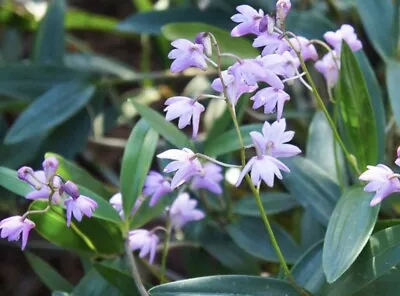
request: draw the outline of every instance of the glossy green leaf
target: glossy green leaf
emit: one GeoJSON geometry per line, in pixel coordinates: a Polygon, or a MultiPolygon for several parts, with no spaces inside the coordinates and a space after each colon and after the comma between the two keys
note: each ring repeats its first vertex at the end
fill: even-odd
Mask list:
{"type": "Polygon", "coordinates": [[[386,229],[372,235],[370,238],[368,243],[361,254],[347,272],[342,275],[337,281],[328,287],[326,292],[324,295],[330,296],[341,295],[351,295],[388,273],[390,270],[394,270],[400,263],[400,224],[386,229]]]}
{"type": "Polygon", "coordinates": [[[116,211],[107,200],[106,200],[92,191],[88,189],[83,186],[78,185],[80,190],[80,193],[85,196],[87,196],[94,200],[97,203],[98,207],[93,213],[93,217],[94,217],[117,224],[121,223],[121,219],[119,215],[116,211]]]}
{"type": "MultiPolygon", "coordinates": [[[[179,8],[172,8],[161,11],[152,11],[139,13],[129,17],[120,23],[117,27],[120,31],[130,33],[161,34],[161,28],[165,25],[174,22],[190,23],[197,22],[204,22],[208,24],[228,28],[230,27],[229,19],[229,15],[225,13],[225,18],[222,16],[224,15],[223,11],[217,10],[212,10],[202,11],[196,8],[184,7],[179,8]]],[[[204,28],[197,32],[207,31],[204,28]]]]}
{"type": "Polygon", "coordinates": [[[0,186],[1,186],[14,193],[18,195],[23,197],[33,190],[28,184],[18,179],[17,175],[17,171],[4,167],[0,167],[0,186]]]}
{"type": "Polygon", "coordinates": [[[326,279],[323,271],[322,262],[322,254],[323,242],[321,241],[312,246],[296,263],[291,269],[291,273],[294,278],[299,285],[309,291],[314,295],[322,295],[318,292],[320,292],[321,288],[326,284],[326,279]]]}
{"type": "Polygon", "coordinates": [[[386,123],[384,101],[381,88],[374,71],[364,51],[358,51],[355,55],[361,68],[369,93],[371,97],[371,101],[374,113],[376,123],[378,140],[378,153],[379,161],[382,161],[384,158],[385,144],[385,132],[386,123]]]}
{"type": "Polygon", "coordinates": [[[125,149],[122,161],[121,172],[121,190],[125,217],[129,217],[130,214],[135,202],[140,195],[142,191],[146,177],[150,168],[156,148],[158,139],[158,134],[154,130],[150,128],[146,121],[140,120],[136,125],[132,131],[125,149]]]}
{"type": "Polygon", "coordinates": [[[90,12],[74,8],[72,9],[69,8],[66,14],[65,19],[65,27],[70,30],[87,30],[102,31],[106,32],[115,31],[118,20],[114,18],[108,16],[97,14],[90,12]]]}
{"type": "Polygon", "coordinates": [[[303,213],[300,223],[300,231],[301,247],[304,249],[308,249],[316,243],[324,238],[326,230],[326,228],[317,221],[310,212],[307,208],[303,213]]]}
{"type": "MultiPolygon", "coordinates": [[[[266,261],[275,262],[279,262],[268,234],[265,226],[262,220],[255,218],[243,217],[233,223],[228,225],[227,228],[228,233],[238,246],[240,247],[250,254],[266,261]]],[[[285,230],[277,224],[271,222],[274,233],[284,255],[286,260],[289,264],[296,262],[301,254],[300,248],[299,247],[285,230]]]]}
{"type": "Polygon", "coordinates": [[[350,153],[354,155],[358,162],[359,169],[363,169],[370,164],[375,164],[378,160],[378,146],[376,122],[371,99],[368,89],[359,65],[352,51],[344,41],[342,45],[341,61],[341,65],[338,83],[336,90],[336,98],[339,104],[341,117],[341,125],[346,141],[346,145],[350,153]]]}
{"type": "Polygon", "coordinates": [[[10,144],[19,142],[32,137],[36,136],[53,128],[70,118],[86,105],[93,95],[95,90],[94,86],[86,82],[78,81],[74,81],[61,84],[55,86],[34,101],[18,118],[9,131],[5,138],[5,142],[10,144]],[[27,126],[31,127],[28,129],[25,127],[27,126]]]}
{"type": "Polygon", "coordinates": [[[299,156],[289,159],[285,159],[284,162],[289,168],[291,172],[284,175],[283,181],[284,185],[302,206],[309,210],[309,211],[318,222],[325,226],[327,225],[336,203],[339,199],[341,194],[339,185],[316,164],[308,159],[299,156]]]}
{"type": "MultiPolygon", "coordinates": [[[[181,38],[193,40],[199,32],[211,32],[215,37],[222,52],[227,52],[232,53],[240,57],[245,58],[251,58],[258,55],[259,51],[253,47],[249,41],[245,39],[239,38],[235,38],[231,37],[230,32],[210,25],[207,23],[194,23],[172,23],[167,25],[162,28],[162,32],[164,36],[168,39],[172,41],[181,38]]],[[[232,58],[228,59],[223,59],[222,64],[226,66],[232,65],[232,58]]]]}
{"type": "Polygon", "coordinates": [[[314,116],[309,127],[308,137],[306,151],[306,157],[315,163],[329,175],[333,179],[338,183],[340,183],[340,178],[343,183],[347,180],[345,163],[342,151],[334,138],[332,130],[323,112],[319,110],[314,116]]]}
{"type": "MultiPolygon", "coordinates": [[[[58,207],[54,207],[45,214],[30,215],[29,219],[35,223],[35,229],[42,237],[56,245],[80,253],[89,254],[94,252],[94,247],[90,240],[85,235],[79,231],[74,222],[71,223],[71,227],[67,227],[65,215],[62,209],[58,207]]],[[[34,201],[29,208],[32,210],[42,210],[47,206],[47,202],[39,201],[34,201]]]]}
{"type": "Polygon", "coordinates": [[[395,60],[390,60],[387,64],[386,80],[390,102],[397,125],[398,126],[400,126],[400,102],[399,95],[400,87],[399,83],[400,75],[400,62],[399,62],[395,60]]]}
{"type": "Polygon", "coordinates": [[[25,251],[24,253],[27,260],[33,270],[40,279],[46,286],[46,287],[52,291],[58,291],[72,292],[73,286],[52,267],[49,264],[39,257],[29,252],[25,251]]]}
{"type": "Polygon", "coordinates": [[[57,84],[60,84],[68,82],[74,79],[79,80],[83,80],[87,78],[87,73],[79,72],[75,70],[60,66],[50,65],[37,65],[39,64],[27,65],[17,64],[3,67],[0,67],[0,94],[3,96],[29,101],[43,94],[57,84]]]}
{"type": "Polygon", "coordinates": [[[57,173],[61,176],[66,180],[70,180],[75,183],[80,185],[97,194],[104,198],[108,199],[111,195],[101,182],[96,179],[92,176],[86,171],[72,162],[63,158],[62,156],[52,153],[46,153],[45,158],[53,156],[57,158],[59,162],[59,167],[57,173]]]}
{"type": "Polygon", "coordinates": [[[162,115],[148,107],[136,102],[131,101],[137,111],[155,131],[156,131],[170,143],[178,148],[183,148],[185,147],[193,149],[193,145],[189,140],[187,136],[176,127],[173,123],[166,121],[162,115]]]}
{"type": "Polygon", "coordinates": [[[38,63],[45,64],[62,64],[64,52],[64,20],[66,8],[65,0],[59,0],[55,1],[51,1],[49,4],[45,15],[41,21],[39,28],[36,35],[33,53],[33,60],[38,63]]]}
{"type": "Polygon", "coordinates": [[[134,281],[131,275],[123,271],[111,266],[105,264],[99,263],[95,263],[94,266],[95,268],[104,279],[120,291],[125,295],[140,295],[137,289],[134,281]]]}
{"type": "Polygon", "coordinates": [[[215,276],[196,278],[174,282],[154,287],[149,292],[151,296],[189,296],[191,295],[196,296],[200,295],[219,296],[227,295],[246,296],[252,295],[253,296],[280,296],[284,295],[289,296],[298,296],[297,291],[287,282],[282,281],[270,278],[250,276],[232,275],[227,275],[223,276],[215,276]]]}
{"type": "Polygon", "coordinates": [[[371,207],[369,204],[373,194],[364,192],[361,187],[353,187],[343,194],[336,206],[329,223],[325,237],[323,253],[323,266],[324,272],[329,283],[335,282],[351,265],[357,258],[366,244],[373,230],[379,210],[379,206],[371,207]]]}
{"type": "Polygon", "coordinates": [[[237,246],[229,235],[221,230],[215,227],[208,225],[202,232],[200,237],[200,241],[202,246],[209,254],[215,258],[225,266],[231,270],[238,273],[253,274],[259,274],[260,270],[256,259],[237,246]]]}
{"type": "Polygon", "coordinates": [[[355,0],[356,4],[361,20],[369,39],[373,45],[376,51],[380,54],[383,59],[393,56],[395,47],[394,41],[393,30],[394,6],[392,0],[355,0]],[[386,32],[383,35],[382,32],[386,32]]]}
{"type": "MultiPolygon", "coordinates": [[[[204,148],[205,155],[213,156],[215,157],[229,153],[240,149],[240,143],[237,136],[236,130],[232,129],[213,139],[206,143],[207,144],[204,148]]],[[[244,145],[251,145],[252,141],[249,133],[252,131],[261,131],[263,124],[250,124],[248,125],[242,125],[240,128],[243,137],[244,145]]]]}
{"type": "MultiPolygon", "coordinates": [[[[294,198],[290,194],[277,192],[262,192],[260,195],[264,209],[267,214],[275,214],[293,209],[295,207],[299,205],[294,198]]],[[[256,200],[253,195],[249,195],[242,198],[234,205],[233,211],[239,215],[248,216],[260,217],[260,215],[256,200]]]]}

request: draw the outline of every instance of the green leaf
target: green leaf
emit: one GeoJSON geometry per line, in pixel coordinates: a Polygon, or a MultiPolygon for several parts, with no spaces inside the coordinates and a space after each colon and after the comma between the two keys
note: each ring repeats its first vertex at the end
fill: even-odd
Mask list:
{"type": "Polygon", "coordinates": [[[217,228],[210,225],[208,225],[202,232],[200,237],[200,241],[202,246],[209,254],[215,258],[225,266],[234,271],[238,273],[253,274],[259,274],[260,270],[256,259],[237,246],[228,234],[217,228]]]}
{"type": "Polygon", "coordinates": [[[120,291],[125,295],[140,295],[132,278],[132,276],[125,272],[114,267],[105,264],[99,263],[95,263],[94,266],[95,268],[104,279],[120,291]]]}
{"type": "Polygon", "coordinates": [[[319,167],[314,162],[299,156],[293,158],[284,160],[284,163],[290,168],[290,173],[284,174],[284,177],[282,181],[291,194],[304,207],[312,214],[314,218],[324,226],[328,225],[329,219],[337,201],[341,194],[340,189],[337,183],[319,167]]]}
{"type": "Polygon", "coordinates": [[[40,279],[45,285],[45,286],[52,291],[58,291],[72,292],[73,286],[53,268],[49,264],[39,257],[27,251],[24,252],[24,253],[27,260],[33,270],[40,279]]]}
{"type": "Polygon", "coordinates": [[[25,197],[27,194],[33,190],[28,184],[18,179],[17,175],[17,171],[4,167],[0,167],[0,186],[1,186],[14,193],[20,196],[21,196],[25,197]]]}
{"type": "Polygon", "coordinates": [[[72,54],[68,54],[64,56],[64,62],[67,66],[71,68],[96,74],[109,74],[114,75],[123,79],[127,79],[131,80],[136,78],[136,79],[140,80],[141,74],[137,73],[128,65],[116,60],[103,56],[94,54],[84,53],[78,54],[77,52],[72,54]]]}
{"type": "Polygon", "coordinates": [[[342,152],[333,135],[332,130],[323,112],[321,111],[317,111],[314,116],[309,127],[308,137],[306,151],[306,157],[318,165],[333,179],[338,183],[347,181],[345,161],[344,160],[342,152]],[[336,165],[335,156],[335,152],[338,162],[336,165]]]}
{"type": "Polygon", "coordinates": [[[108,296],[116,296],[123,295],[119,291],[107,282],[98,272],[95,268],[91,268],[80,281],[73,291],[72,295],[76,296],[85,295],[108,296]]]}
{"type": "Polygon", "coordinates": [[[38,63],[43,64],[62,64],[64,52],[64,21],[66,6],[65,0],[59,0],[55,1],[51,1],[49,4],[45,15],[41,21],[39,28],[36,35],[33,53],[33,60],[38,63]]]}
{"type": "Polygon", "coordinates": [[[106,32],[115,31],[118,20],[114,18],[108,16],[96,14],[86,11],[74,8],[72,9],[69,8],[66,14],[65,27],[70,30],[87,30],[102,31],[106,32]]]}
{"type": "MultiPolygon", "coordinates": [[[[298,205],[296,201],[290,194],[277,192],[261,192],[260,195],[264,209],[267,214],[275,214],[286,211],[292,209],[298,205]]],[[[240,215],[247,216],[260,217],[259,210],[254,196],[250,195],[242,198],[234,205],[233,211],[240,215]]]]}
{"type": "MultiPolygon", "coordinates": [[[[189,23],[172,23],[167,25],[162,28],[162,32],[165,37],[170,40],[174,40],[182,38],[192,40],[194,40],[196,36],[199,32],[211,32],[215,37],[222,52],[228,52],[237,55],[242,58],[251,58],[258,55],[259,51],[252,46],[251,42],[245,39],[241,38],[235,38],[231,37],[230,32],[210,25],[205,23],[196,23],[193,22],[189,23]]],[[[223,66],[228,66],[232,65],[232,58],[226,59],[224,58],[222,62],[223,66]]]]}
{"type": "Polygon", "coordinates": [[[54,85],[68,82],[74,79],[79,80],[87,80],[88,74],[64,67],[52,65],[39,65],[35,64],[31,65],[19,64],[4,67],[0,67],[0,93],[1,95],[18,99],[22,99],[28,102],[33,99],[41,95],[52,88],[54,85]]]}
{"type": "Polygon", "coordinates": [[[5,138],[5,142],[10,144],[19,142],[38,135],[51,129],[59,125],[70,118],[86,105],[93,95],[95,90],[95,86],[82,81],[74,81],[61,84],[55,86],[34,101],[18,118],[9,131],[5,138]]]}
{"type": "Polygon", "coordinates": [[[397,126],[400,126],[400,105],[399,94],[400,88],[399,84],[400,74],[400,62],[399,62],[395,60],[391,60],[387,63],[386,74],[386,79],[389,97],[394,116],[395,120],[396,120],[397,126]]]}
{"type": "MultiPolygon", "coordinates": [[[[241,149],[240,143],[237,136],[236,130],[232,129],[213,139],[206,143],[206,145],[204,148],[205,154],[216,157],[222,155],[241,149]]],[[[242,125],[240,128],[243,137],[244,145],[249,145],[253,143],[249,134],[252,131],[257,131],[262,129],[263,124],[250,124],[248,125],[242,125]]]]}
{"type": "Polygon", "coordinates": [[[326,228],[317,221],[311,214],[309,210],[305,210],[301,218],[300,225],[300,230],[301,246],[303,249],[307,249],[314,245],[317,242],[323,239],[325,235],[326,228]]]}
{"type": "MultiPolygon", "coordinates": [[[[161,11],[153,11],[138,13],[122,21],[117,27],[120,31],[128,33],[136,33],[157,34],[161,34],[161,28],[165,25],[174,22],[190,23],[197,22],[203,22],[212,25],[228,28],[232,26],[229,22],[229,15],[224,13],[219,10],[212,10],[202,11],[196,8],[184,7],[180,8],[172,8],[161,11]]],[[[203,28],[196,32],[208,31],[203,28]]]]}
{"type": "MultiPolygon", "coordinates": [[[[42,237],[56,245],[83,254],[89,254],[94,252],[94,247],[90,240],[83,234],[79,231],[74,222],[71,223],[71,227],[67,227],[65,215],[61,208],[53,206],[47,213],[43,214],[30,215],[29,219],[35,223],[35,229],[42,237]]],[[[47,203],[39,200],[33,202],[30,207],[30,210],[43,210],[47,205],[47,203]]]]}
{"type": "Polygon", "coordinates": [[[141,193],[144,185],[145,179],[150,168],[156,148],[158,139],[158,134],[154,130],[150,128],[147,122],[142,119],[136,125],[132,131],[125,149],[122,162],[121,171],[121,190],[125,217],[129,217],[135,202],[141,193]]]}
{"type": "Polygon", "coordinates": [[[324,272],[329,283],[335,282],[351,265],[357,258],[366,244],[373,230],[379,210],[379,206],[371,207],[369,204],[372,197],[371,193],[365,193],[361,187],[353,187],[343,194],[335,208],[329,223],[325,237],[323,252],[323,266],[324,272]]]}
{"type": "Polygon", "coordinates": [[[371,97],[371,101],[375,117],[376,124],[378,137],[378,150],[379,162],[383,161],[384,157],[385,147],[385,131],[386,123],[384,101],[382,94],[381,87],[378,81],[373,68],[365,54],[364,51],[360,51],[355,54],[362,71],[369,93],[371,97]]]}
{"type": "Polygon", "coordinates": [[[353,154],[357,160],[359,168],[362,169],[371,164],[375,164],[378,160],[378,151],[377,132],[375,116],[370,95],[364,79],[359,65],[352,51],[344,41],[342,46],[340,74],[336,91],[336,98],[339,103],[339,108],[341,115],[341,123],[347,145],[349,152],[353,154]]]}
{"type": "Polygon", "coordinates": [[[193,144],[189,140],[187,136],[182,132],[173,124],[169,122],[161,115],[157,112],[148,107],[136,102],[131,101],[134,106],[136,110],[141,116],[150,126],[167,140],[171,144],[179,148],[183,148],[185,147],[193,149],[193,144]]]}
{"type": "Polygon", "coordinates": [[[93,213],[93,217],[94,217],[117,224],[121,224],[121,219],[119,215],[109,202],[108,202],[103,198],[92,191],[88,189],[83,186],[79,186],[80,192],[83,195],[89,197],[95,201],[96,201],[98,207],[93,213]]]}
{"type": "Polygon", "coordinates": [[[375,49],[383,59],[393,56],[395,53],[394,51],[396,44],[394,44],[393,28],[394,8],[392,0],[382,0],[378,1],[374,0],[356,0],[356,5],[361,18],[361,20],[369,39],[373,45],[375,49]],[[383,35],[382,32],[386,32],[383,35]]]}
{"type": "MultiPolygon", "coordinates": [[[[250,254],[266,261],[275,262],[279,262],[269,236],[268,236],[266,228],[262,220],[255,218],[243,217],[233,223],[228,225],[227,228],[228,233],[239,247],[240,247],[250,254]]],[[[288,233],[281,228],[278,224],[271,223],[271,225],[279,245],[286,260],[290,264],[296,262],[300,255],[301,254],[299,246],[295,243],[288,233]]]]}
{"type": "Polygon", "coordinates": [[[219,296],[225,295],[246,296],[250,295],[255,296],[280,296],[284,295],[289,296],[298,296],[298,293],[289,283],[282,281],[270,278],[252,276],[230,275],[223,276],[213,276],[189,279],[166,284],[154,287],[149,292],[151,296],[189,296],[191,295],[196,296],[200,295],[219,296]]]}
{"type": "Polygon", "coordinates": [[[72,162],[65,159],[61,156],[53,153],[46,153],[45,158],[47,158],[51,156],[56,157],[59,162],[59,165],[57,173],[61,176],[66,180],[70,180],[75,183],[81,185],[85,188],[97,194],[106,199],[110,197],[111,193],[105,188],[103,184],[92,176],[86,171],[72,162]]]}
{"type": "Polygon", "coordinates": [[[305,253],[291,269],[291,273],[294,278],[299,285],[309,291],[314,295],[319,295],[320,290],[326,283],[326,281],[322,266],[322,254],[323,242],[321,241],[313,245],[309,250],[308,249],[305,253]]]}
{"type": "Polygon", "coordinates": [[[334,24],[324,15],[314,10],[298,10],[292,9],[288,15],[286,21],[286,25],[289,31],[295,32],[299,36],[303,36],[310,39],[322,39],[324,32],[330,31],[334,29],[334,24]]]}
{"type": "Polygon", "coordinates": [[[327,291],[324,295],[330,296],[341,295],[350,295],[356,292],[379,279],[400,264],[400,224],[386,229],[372,235],[370,238],[368,243],[361,254],[347,272],[333,284],[328,287],[327,291]]]}

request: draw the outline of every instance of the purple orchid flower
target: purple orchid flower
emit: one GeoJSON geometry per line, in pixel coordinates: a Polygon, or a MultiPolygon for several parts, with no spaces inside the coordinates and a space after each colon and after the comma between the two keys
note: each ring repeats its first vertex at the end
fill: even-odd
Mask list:
{"type": "Polygon", "coordinates": [[[238,37],[249,34],[254,34],[258,35],[259,33],[260,22],[264,15],[264,12],[260,8],[258,12],[255,9],[248,5],[239,5],[236,9],[239,13],[232,16],[231,18],[234,23],[239,23],[231,32],[231,36],[238,37]]]}
{"type": "Polygon", "coordinates": [[[196,209],[197,201],[193,199],[190,199],[189,194],[185,193],[181,193],[174,202],[171,206],[169,213],[171,220],[172,227],[175,229],[182,229],[184,225],[191,221],[197,221],[203,219],[205,216],[203,211],[196,209]]]}
{"type": "Polygon", "coordinates": [[[264,105],[264,113],[267,114],[277,111],[277,120],[281,119],[283,112],[283,108],[285,103],[290,100],[290,96],[282,89],[279,89],[271,87],[267,87],[258,91],[254,96],[249,99],[254,100],[253,109],[257,109],[264,105]]]}
{"type": "MultiPolygon", "coordinates": [[[[120,192],[115,194],[110,198],[109,202],[112,206],[119,214],[122,220],[123,218],[124,220],[124,213],[122,205],[122,195],[120,192]]],[[[136,201],[131,211],[131,215],[135,214],[135,213],[139,208],[143,202],[143,200],[139,197],[136,201]]]]}
{"type": "Polygon", "coordinates": [[[24,250],[27,243],[30,230],[35,227],[35,223],[28,219],[20,216],[13,216],[0,221],[1,238],[8,238],[8,241],[18,241],[22,235],[22,240],[21,249],[24,250]]]}
{"type": "Polygon", "coordinates": [[[203,45],[194,43],[188,40],[184,39],[179,39],[172,42],[171,45],[176,48],[169,53],[168,58],[175,59],[171,65],[170,71],[174,73],[180,72],[190,67],[194,67],[198,68],[202,70],[207,70],[207,64],[206,59],[204,53],[204,49],[203,45]]]}
{"type": "Polygon", "coordinates": [[[166,115],[166,120],[170,121],[179,118],[178,127],[181,129],[185,128],[192,120],[193,130],[192,137],[196,138],[198,133],[200,120],[200,115],[205,109],[203,105],[192,99],[187,97],[181,96],[176,96],[168,99],[164,104],[168,106],[163,110],[167,112],[166,115]]]}
{"type": "Polygon", "coordinates": [[[337,52],[335,51],[331,51],[326,54],[321,60],[317,61],[314,65],[318,72],[320,72],[324,77],[329,88],[333,88],[336,84],[338,80],[340,61],[337,57],[337,52]]]}
{"type": "Polygon", "coordinates": [[[351,25],[345,24],[343,25],[342,25],[340,29],[334,32],[332,31],[327,32],[324,34],[324,38],[336,51],[340,52],[343,39],[346,43],[347,43],[352,50],[353,51],[358,51],[362,48],[362,44],[360,40],[358,40],[358,38],[353,27],[351,25]]]}
{"type": "Polygon", "coordinates": [[[164,178],[161,174],[155,171],[150,171],[146,178],[143,191],[143,195],[147,196],[151,196],[150,203],[149,202],[150,207],[153,207],[159,200],[162,196],[172,191],[170,182],[164,178]]]}
{"type": "Polygon", "coordinates": [[[210,162],[203,165],[203,172],[199,175],[195,175],[191,184],[193,189],[206,189],[215,194],[222,194],[222,188],[219,182],[223,181],[222,169],[220,166],[210,162]]]}
{"type": "Polygon", "coordinates": [[[159,239],[156,234],[147,230],[143,229],[138,229],[129,232],[129,246],[132,251],[140,250],[139,257],[142,258],[149,255],[149,263],[152,264],[154,260],[157,246],[159,239]]]}

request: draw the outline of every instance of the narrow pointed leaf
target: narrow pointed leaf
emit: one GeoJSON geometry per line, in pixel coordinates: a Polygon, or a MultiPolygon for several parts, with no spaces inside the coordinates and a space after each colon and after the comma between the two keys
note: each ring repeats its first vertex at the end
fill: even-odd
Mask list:
{"type": "Polygon", "coordinates": [[[17,171],[4,167],[0,167],[0,186],[1,186],[18,195],[21,196],[25,197],[27,194],[33,190],[31,186],[30,186],[26,183],[18,179],[17,175],[17,171]]]}
{"type": "Polygon", "coordinates": [[[52,267],[49,264],[39,257],[31,253],[26,251],[24,253],[27,260],[33,270],[44,284],[46,285],[46,287],[52,291],[59,291],[72,292],[73,286],[52,267]]]}
{"type": "Polygon", "coordinates": [[[397,126],[400,126],[400,96],[399,98],[400,92],[400,87],[399,83],[400,79],[400,62],[399,62],[395,60],[390,60],[387,65],[386,79],[387,83],[388,91],[390,102],[394,116],[395,120],[396,120],[397,126]]]}
{"type": "Polygon", "coordinates": [[[145,180],[151,165],[156,148],[158,139],[158,134],[144,120],[140,120],[136,125],[132,131],[125,149],[122,162],[121,173],[121,188],[125,217],[129,217],[132,209],[143,188],[145,180]]]}
{"type": "Polygon", "coordinates": [[[378,160],[378,136],[376,124],[375,114],[373,110],[372,101],[362,73],[359,65],[352,51],[344,41],[342,45],[341,61],[341,65],[338,83],[336,90],[336,97],[340,107],[341,125],[347,148],[351,154],[353,154],[357,160],[359,168],[362,169],[371,164],[375,164],[378,160]]]}
{"type": "Polygon", "coordinates": [[[35,40],[33,60],[38,63],[45,64],[62,64],[64,53],[64,20],[66,8],[65,0],[58,0],[56,1],[50,1],[45,15],[41,21],[35,40]]]}
{"type": "Polygon", "coordinates": [[[93,95],[96,87],[85,81],[72,81],[65,83],[56,85],[33,102],[18,118],[9,131],[5,138],[5,142],[10,144],[19,142],[38,135],[51,129],[59,125],[70,118],[86,105],[93,95]]]}
{"type": "Polygon", "coordinates": [[[103,278],[107,280],[110,284],[116,288],[125,295],[140,295],[137,289],[134,281],[131,275],[121,270],[103,263],[97,263],[93,265],[95,268],[103,278]]]}
{"type": "Polygon", "coordinates": [[[336,206],[329,223],[325,237],[323,253],[323,269],[329,283],[336,281],[353,263],[357,258],[366,244],[373,230],[379,210],[379,206],[371,207],[369,204],[373,194],[364,192],[361,187],[353,187],[344,193],[336,206]]]}

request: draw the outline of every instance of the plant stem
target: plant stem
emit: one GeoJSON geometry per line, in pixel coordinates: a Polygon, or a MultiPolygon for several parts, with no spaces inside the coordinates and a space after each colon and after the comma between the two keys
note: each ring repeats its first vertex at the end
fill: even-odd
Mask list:
{"type": "Polygon", "coordinates": [[[193,156],[195,157],[202,158],[209,161],[221,166],[229,168],[241,168],[241,166],[229,164],[222,162],[219,161],[206,155],[199,153],[197,153],[193,156]]]}
{"type": "Polygon", "coordinates": [[[163,248],[161,265],[160,276],[160,283],[162,284],[167,282],[166,279],[165,275],[166,273],[166,266],[169,249],[170,237],[171,239],[172,226],[171,222],[169,218],[167,218],[166,227],[167,230],[166,233],[164,240],[164,244],[163,248]]]}
{"type": "Polygon", "coordinates": [[[138,289],[141,296],[147,296],[149,295],[142,282],[136,263],[133,255],[129,245],[129,240],[127,237],[125,240],[125,249],[126,257],[130,267],[131,273],[132,276],[138,289]]]}

